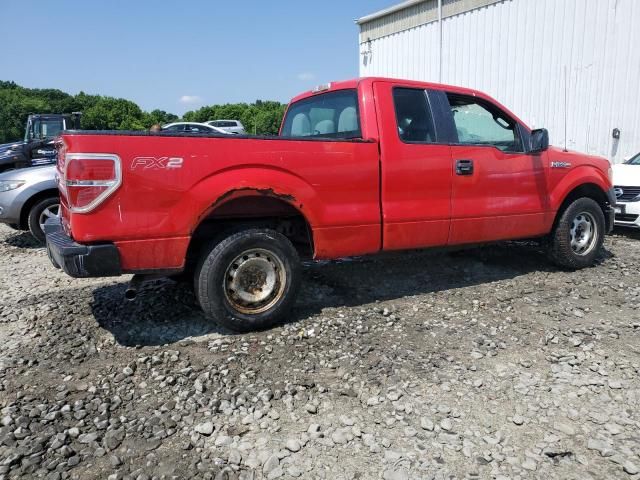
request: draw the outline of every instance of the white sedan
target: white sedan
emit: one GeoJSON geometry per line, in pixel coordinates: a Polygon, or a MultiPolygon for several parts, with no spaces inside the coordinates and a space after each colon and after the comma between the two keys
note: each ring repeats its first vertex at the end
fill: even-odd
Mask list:
{"type": "Polygon", "coordinates": [[[231,133],[220,128],[202,123],[194,122],[175,122],[162,126],[162,131],[176,132],[187,133],[212,133],[228,135],[231,133]]]}
{"type": "Polygon", "coordinates": [[[613,165],[613,176],[614,190],[616,195],[617,201],[615,220],[616,225],[636,228],[640,228],[640,153],[639,153],[622,164],[613,165]]]}

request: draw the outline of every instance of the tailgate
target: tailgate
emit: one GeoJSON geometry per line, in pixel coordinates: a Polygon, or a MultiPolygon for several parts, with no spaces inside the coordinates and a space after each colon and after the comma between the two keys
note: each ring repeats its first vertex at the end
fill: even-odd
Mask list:
{"type": "Polygon", "coordinates": [[[122,182],[122,173],[121,160],[117,155],[108,153],[83,153],[70,151],[64,134],[58,148],[57,179],[61,202],[61,219],[64,230],[71,235],[72,231],[71,214],[87,214],[93,211],[118,189],[122,182]]]}

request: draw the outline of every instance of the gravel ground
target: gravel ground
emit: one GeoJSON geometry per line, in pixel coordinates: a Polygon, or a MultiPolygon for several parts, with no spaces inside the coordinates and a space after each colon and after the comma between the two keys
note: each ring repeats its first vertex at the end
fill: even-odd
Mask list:
{"type": "Polygon", "coordinates": [[[51,267],[42,248],[36,248],[28,236],[1,226],[0,353],[0,479],[27,478],[68,479],[150,479],[173,478],[244,479],[526,479],[640,479],[640,235],[623,232],[608,238],[600,265],[576,273],[552,268],[535,246],[518,243],[452,253],[410,253],[307,266],[302,294],[289,324],[256,334],[232,335],[205,321],[187,287],[163,280],[146,285],[135,302],[125,303],[123,295],[128,278],[73,280],[51,267]]]}

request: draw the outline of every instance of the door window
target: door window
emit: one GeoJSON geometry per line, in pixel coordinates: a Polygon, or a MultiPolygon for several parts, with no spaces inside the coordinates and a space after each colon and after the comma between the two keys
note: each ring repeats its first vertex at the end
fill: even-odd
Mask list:
{"type": "Polygon", "coordinates": [[[473,97],[455,94],[447,94],[457,133],[459,144],[492,146],[506,152],[523,152],[522,143],[516,122],[491,104],[473,97]]]}
{"type": "Polygon", "coordinates": [[[188,125],[186,128],[187,131],[193,133],[208,133],[212,132],[212,129],[204,126],[196,125],[188,125]]]}
{"type": "Polygon", "coordinates": [[[434,143],[436,140],[434,126],[425,91],[420,89],[402,88],[394,88],[393,93],[398,133],[402,141],[410,143],[414,142],[421,143],[434,143]]]}
{"type": "Polygon", "coordinates": [[[27,142],[33,139],[35,135],[34,133],[33,124],[31,120],[29,120],[27,126],[25,133],[24,141],[27,142]]]}

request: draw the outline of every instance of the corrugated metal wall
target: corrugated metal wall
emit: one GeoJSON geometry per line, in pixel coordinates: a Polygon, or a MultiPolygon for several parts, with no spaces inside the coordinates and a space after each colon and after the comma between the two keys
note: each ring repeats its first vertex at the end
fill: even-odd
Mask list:
{"type": "MultiPolygon", "coordinates": [[[[362,41],[367,38],[372,40],[404,30],[434,21],[438,19],[438,0],[409,0],[389,9],[384,10],[385,14],[376,13],[357,21],[361,27],[360,37],[362,41]]],[[[442,16],[445,18],[465,12],[475,8],[486,6],[504,0],[442,0],[442,16]]]]}
{"type": "MultiPolygon", "coordinates": [[[[601,155],[618,162],[640,150],[640,0],[505,0],[497,3],[443,19],[443,62],[442,82],[474,88],[487,92],[506,105],[531,126],[548,128],[554,145],[563,145],[566,123],[568,148],[601,155]],[[615,127],[621,130],[620,140],[614,140],[611,133],[615,127]],[[565,123],[565,93],[567,106],[565,123]]],[[[360,44],[360,76],[379,76],[438,81],[438,43],[439,27],[436,21],[360,44]]]]}

